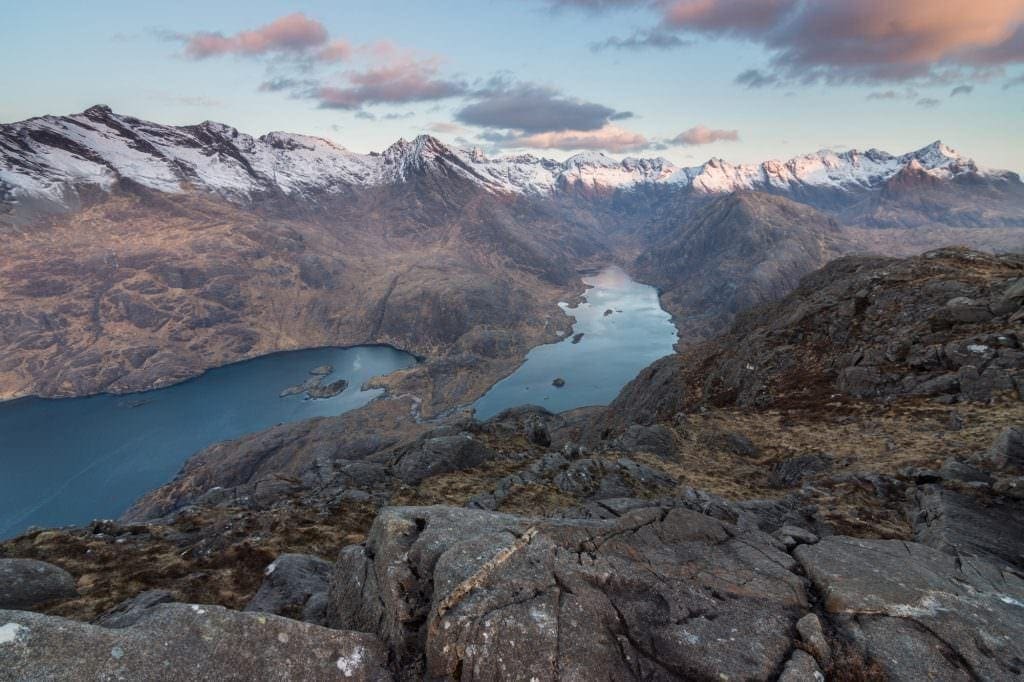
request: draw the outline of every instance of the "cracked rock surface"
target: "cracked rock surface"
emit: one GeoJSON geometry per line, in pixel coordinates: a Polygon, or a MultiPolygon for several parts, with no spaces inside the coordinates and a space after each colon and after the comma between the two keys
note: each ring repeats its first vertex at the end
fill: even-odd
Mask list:
{"type": "Polygon", "coordinates": [[[892,680],[1011,680],[1024,673],[1024,579],[1018,574],[974,557],[948,555],[927,546],[910,542],[829,537],[816,544],[799,546],[793,552],[823,598],[825,611],[842,633],[883,667],[892,680]]]}
{"type": "Polygon", "coordinates": [[[211,679],[215,680],[294,679],[309,680],[342,679],[364,682],[390,680],[385,650],[373,635],[329,629],[271,615],[242,613],[213,605],[162,604],[148,609],[131,627],[107,628],[29,612],[0,611],[0,680],[172,680],[211,679]]]}
{"type": "Polygon", "coordinates": [[[377,633],[396,656],[397,668],[408,679],[492,680],[497,679],[704,679],[726,674],[731,679],[774,679],[791,654],[794,625],[808,605],[803,580],[792,571],[796,562],[768,536],[755,530],[741,531],[737,527],[681,507],[649,507],[632,510],[613,520],[534,519],[478,510],[441,507],[388,508],[378,515],[365,545],[346,547],[338,560],[328,609],[334,626],[377,633]]]}

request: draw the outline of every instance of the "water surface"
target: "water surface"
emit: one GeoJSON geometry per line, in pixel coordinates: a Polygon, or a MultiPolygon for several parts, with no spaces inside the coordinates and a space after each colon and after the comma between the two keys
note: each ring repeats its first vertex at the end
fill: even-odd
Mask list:
{"type": "Polygon", "coordinates": [[[661,308],[655,288],[634,281],[621,269],[611,266],[592,276],[582,278],[586,286],[585,301],[574,309],[563,303],[558,304],[576,319],[572,335],[584,334],[576,344],[571,336],[559,342],[532,349],[516,372],[496,384],[474,404],[477,418],[486,419],[509,407],[526,404],[540,405],[554,413],[582,406],[609,404],[626,383],[651,362],[672,353],[678,337],[670,315],[661,308]],[[564,379],[564,387],[555,387],[552,382],[558,378],[564,379]]]}
{"type": "Polygon", "coordinates": [[[350,348],[326,348],[280,353],[215,369],[195,379],[166,388],[123,396],[102,395],[56,400],[29,398],[0,403],[0,538],[12,536],[33,525],[46,527],[86,523],[95,518],[118,517],[136,498],[170,480],[189,456],[208,445],[280,424],[314,417],[337,415],[361,406],[381,394],[381,389],[363,391],[360,387],[369,378],[413,365],[413,356],[383,345],[350,348]],[[321,365],[333,365],[335,372],[323,379],[325,384],[343,377],[350,383],[342,393],[329,399],[309,400],[299,395],[280,398],[281,390],[308,379],[310,370],[321,365]]]}

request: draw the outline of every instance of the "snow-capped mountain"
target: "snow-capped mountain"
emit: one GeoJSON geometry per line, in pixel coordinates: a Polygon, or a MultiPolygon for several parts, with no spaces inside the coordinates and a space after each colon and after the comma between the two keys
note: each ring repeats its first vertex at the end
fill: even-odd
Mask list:
{"type": "Polygon", "coordinates": [[[628,158],[617,160],[596,152],[580,153],[560,162],[527,154],[489,158],[477,149],[455,149],[426,134],[411,141],[400,140],[381,153],[359,154],[317,137],[275,132],[255,138],[224,124],[206,122],[191,126],[165,126],[114,113],[106,106],[95,106],[82,113],[64,117],[46,116],[0,126],[0,199],[9,203],[30,202],[72,207],[82,186],[109,189],[123,179],[149,188],[171,193],[199,189],[240,201],[268,194],[304,197],[318,192],[333,193],[348,187],[401,183],[418,173],[433,169],[476,183],[492,193],[546,196],[572,186],[609,190],[652,184],[713,195],[744,189],[762,189],[784,192],[816,187],[852,191],[877,188],[909,165],[941,180],[971,174],[1009,182],[1021,182],[1014,173],[981,169],[972,161],[939,142],[898,157],[879,150],[834,152],[827,149],[785,161],[768,161],[758,164],[734,165],[717,158],[695,167],[678,167],[663,158],[628,158]]]}

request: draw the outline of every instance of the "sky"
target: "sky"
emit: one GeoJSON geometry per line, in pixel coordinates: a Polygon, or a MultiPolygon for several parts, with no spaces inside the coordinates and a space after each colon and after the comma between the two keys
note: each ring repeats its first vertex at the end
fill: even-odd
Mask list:
{"type": "Polygon", "coordinates": [[[455,145],[480,147],[488,154],[528,152],[560,159],[580,150],[597,150],[616,156],[663,156],[680,165],[696,165],[714,156],[738,163],[787,158],[819,149],[877,148],[901,154],[940,139],[985,166],[1024,172],[1024,0],[492,0],[249,2],[26,2],[0,0],[0,123],[47,114],[70,114],[102,102],[120,113],[179,126],[213,119],[254,135],[277,130],[320,136],[359,152],[384,149],[399,138],[428,133],[455,145]]]}

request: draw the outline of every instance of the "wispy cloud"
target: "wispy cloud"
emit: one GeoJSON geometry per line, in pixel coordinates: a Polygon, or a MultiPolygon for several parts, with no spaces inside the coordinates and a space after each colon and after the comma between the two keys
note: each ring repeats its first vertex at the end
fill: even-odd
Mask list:
{"type": "Polygon", "coordinates": [[[723,141],[739,141],[739,134],[737,130],[716,129],[712,129],[702,125],[698,125],[685,130],[670,141],[673,144],[683,146],[692,146],[709,144],[714,142],[723,141]]]}
{"type": "Polygon", "coordinates": [[[591,51],[597,52],[609,50],[620,50],[637,51],[649,49],[657,49],[664,50],[680,48],[692,45],[694,41],[685,39],[674,33],[659,29],[638,30],[626,37],[613,36],[590,45],[591,51]]]}
{"type": "Polygon", "coordinates": [[[927,108],[929,109],[938,107],[942,103],[938,99],[927,97],[916,100],[916,105],[922,108],[927,108]]]}
{"type": "Polygon", "coordinates": [[[955,97],[961,95],[968,95],[972,93],[975,86],[963,84],[965,85],[960,85],[953,88],[950,93],[950,97],[955,97]]]}
{"type": "Polygon", "coordinates": [[[202,31],[179,36],[184,42],[184,53],[195,60],[231,54],[248,56],[261,55],[277,52],[289,52],[296,53],[305,52],[313,48],[326,45],[329,35],[323,24],[300,13],[294,13],[279,18],[263,26],[229,35],[218,32],[202,31]]]}
{"type": "Polygon", "coordinates": [[[738,74],[734,80],[735,83],[746,86],[748,88],[761,88],[779,84],[780,80],[778,76],[755,69],[749,69],[738,74]]]}

